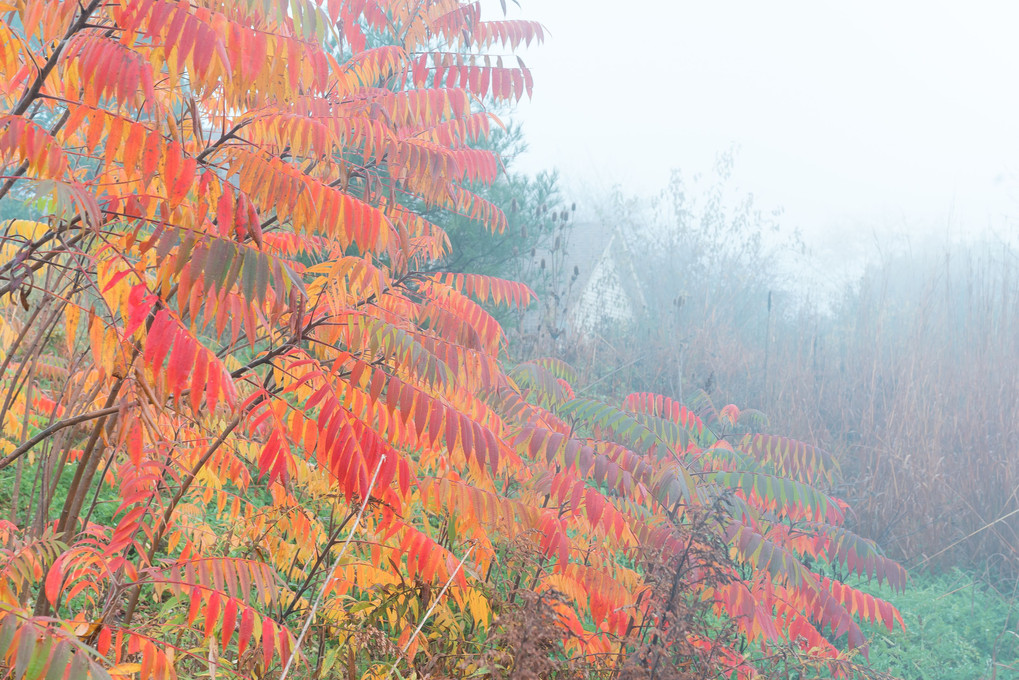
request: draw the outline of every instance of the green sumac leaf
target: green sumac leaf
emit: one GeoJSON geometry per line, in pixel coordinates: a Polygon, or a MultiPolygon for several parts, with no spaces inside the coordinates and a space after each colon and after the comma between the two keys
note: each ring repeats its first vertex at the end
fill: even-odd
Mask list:
{"type": "Polygon", "coordinates": [[[230,269],[235,249],[221,239],[215,239],[209,249],[209,255],[205,264],[205,283],[206,289],[214,284],[221,293],[224,289],[223,283],[230,269]]]}
{"type": "Polygon", "coordinates": [[[655,432],[637,419],[631,414],[618,408],[590,398],[575,398],[562,405],[559,410],[560,415],[572,417],[577,423],[610,431],[623,440],[619,443],[629,444],[644,449],[649,449],[657,443],[663,443],[655,432]]]}
{"type": "Polygon", "coordinates": [[[25,671],[26,677],[32,680],[40,677],[50,659],[51,653],[53,646],[53,638],[49,636],[44,635],[37,643],[34,648],[25,671]]]}
{"type": "Polygon", "coordinates": [[[70,644],[65,640],[59,640],[50,655],[50,664],[46,676],[46,680],[62,680],[67,669],[68,664],[71,651],[70,644]]]}
{"type": "Polygon", "coordinates": [[[270,270],[270,264],[268,256],[263,252],[257,252],[257,259],[258,264],[256,272],[257,276],[256,281],[256,294],[260,304],[265,304],[266,292],[269,286],[270,270]]]}
{"type": "Polygon", "coordinates": [[[19,680],[24,677],[30,661],[36,649],[36,645],[38,633],[35,626],[28,624],[21,627],[19,641],[15,659],[14,673],[14,677],[19,680]]]}
{"type": "Polygon", "coordinates": [[[14,637],[16,631],[17,621],[17,617],[13,614],[7,614],[0,625],[0,657],[5,656],[14,637]]]}
{"type": "Polygon", "coordinates": [[[252,250],[246,250],[243,257],[242,288],[243,294],[247,300],[252,300],[256,299],[255,291],[258,278],[257,271],[258,261],[257,252],[252,250]]]}
{"type": "Polygon", "coordinates": [[[747,494],[756,493],[763,501],[776,503],[775,511],[788,516],[794,507],[807,510],[817,519],[825,517],[833,510],[841,517],[841,512],[831,498],[819,490],[800,482],[760,472],[751,471],[715,472],[710,478],[721,486],[736,489],[741,489],[747,494]]]}
{"type": "Polygon", "coordinates": [[[192,258],[192,252],[196,246],[197,238],[193,232],[185,231],[180,243],[180,247],[177,254],[176,268],[178,273],[192,258]]]}

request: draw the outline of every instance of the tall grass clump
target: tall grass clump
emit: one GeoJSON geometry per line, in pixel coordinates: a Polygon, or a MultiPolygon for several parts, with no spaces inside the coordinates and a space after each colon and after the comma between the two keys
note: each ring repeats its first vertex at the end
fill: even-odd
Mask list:
{"type": "Polygon", "coordinates": [[[888,255],[871,263],[857,281],[825,308],[805,304],[793,292],[782,289],[782,265],[776,254],[761,247],[730,256],[677,231],[680,238],[661,251],[685,253],[670,272],[651,256],[641,262],[649,300],[639,332],[603,328],[571,343],[566,358],[586,369],[588,383],[608,391],[633,388],[660,391],[687,400],[702,391],[716,401],[749,404],[769,414],[772,429],[823,444],[838,456],[844,470],[842,493],[851,497],[857,510],[856,529],[918,566],[981,565],[1005,578],[1019,574],[1019,253],[1006,245],[972,244],[888,255]]]}
{"type": "Polygon", "coordinates": [[[943,250],[897,254],[872,265],[826,319],[799,317],[774,338],[771,391],[766,397],[777,426],[796,425],[822,435],[838,450],[855,493],[861,529],[915,564],[946,566],[975,560],[1012,575],[1019,566],[1019,253],[1004,245],[970,244],[943,250]]]}

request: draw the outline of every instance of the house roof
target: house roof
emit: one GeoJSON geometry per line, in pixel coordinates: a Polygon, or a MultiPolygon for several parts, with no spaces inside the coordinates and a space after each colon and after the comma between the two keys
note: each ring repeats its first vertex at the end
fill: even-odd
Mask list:
{"type": "MultiPolygon", "coordinates": [[[[616,304],[628,305],[628,317],[636,319],[643,315],[647,307],[647,301],[634,257],[629,244],[632,234],[628,234],[620,224],[601,221],[592,221],[573,224],[565,248],[563,271],[570,277],[576,270],[577,278],[573,284],[571,296],[575,304],[591,294],[597,299],[604,300],[604,295],[590,289],[592,285],[618,285],[620,290],[611,295],[616,304]],[[593,277],[600,265],[603,271],[599,281],[595,281],[593,277]]],[[[576,325],[589,329],[610,318],[619,318],[619,314],[610,309],[599,306],[582,310],[575,305],[572,322],[576,325]],[[602,318],[575,318],[577,313],[584,315],[595,314],[602,318]]]]}

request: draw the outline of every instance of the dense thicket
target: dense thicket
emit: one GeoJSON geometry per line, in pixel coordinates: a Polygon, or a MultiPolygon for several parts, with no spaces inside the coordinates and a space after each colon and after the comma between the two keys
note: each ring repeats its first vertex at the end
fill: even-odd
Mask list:
{"type": "Polygon", "coordinates": [[[504,212],[470,188],[498,176],[496,155],[471,145],[495,122],[480,102],[518,98],[531,89],[530,72],[505,53],[543,36],[541,27],[527,21],[482,21],[480,5],[458,2],[175,0],[28,0],[0,7],[0,160],[5,167],[0,199],[36,195],[24,218],[4,221],[0,262],[0,423],[0,481],[7,503],[0,530],[0,666],[13,678],[336,677],[453,676],[753,677],[760,670],[798,668],[842,676],[857,674],[863,619],[889,626],[902,621],[892,604],[846,585],[841,576],[857,573],[902,587],[906,572],[844,526],[848,506],[828,492],[835,469],[823,449],[755,431],[734,405],[697,414],[665,396],[639,392],[609,403],[576,396],[572,370],[560,361],[538,359],[506,367],[504,331],[481,303],[525,306],[533,296],[525,285],[480,275],[434,271],[447,248],[447,234],[415,209],[451,211],[498,232],[507,226],[504,212]]]}

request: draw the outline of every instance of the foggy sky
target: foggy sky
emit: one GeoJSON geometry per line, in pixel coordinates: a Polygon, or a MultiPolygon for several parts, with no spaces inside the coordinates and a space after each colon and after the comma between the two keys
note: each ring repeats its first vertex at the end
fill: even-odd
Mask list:
{"type": "Polygon", "coordinates": [[[1008,215],[1019,213],[1019,4],[1008,2],[872,2],[774,1],[520,0],[520,10],[510,5],[510,16],[542,21],[549,33],[546,43],[522,54],[536,80],[533,100],[520,105],[512,117],[522,123],[531,151],[515,161],[518,170],[560,169],[570,198],[589,204],[615,184],[634,195],[662,190],[673,167],[688,173],[708,171],[718,151],[737,145],[736,181],[743,190],[752,191],[763,206],[785,208],[784,224],[801,229],[813,244],[840,241],[866,231],[893,229],[957,234],[993,226],[1002,232],[1008,215]]]}

